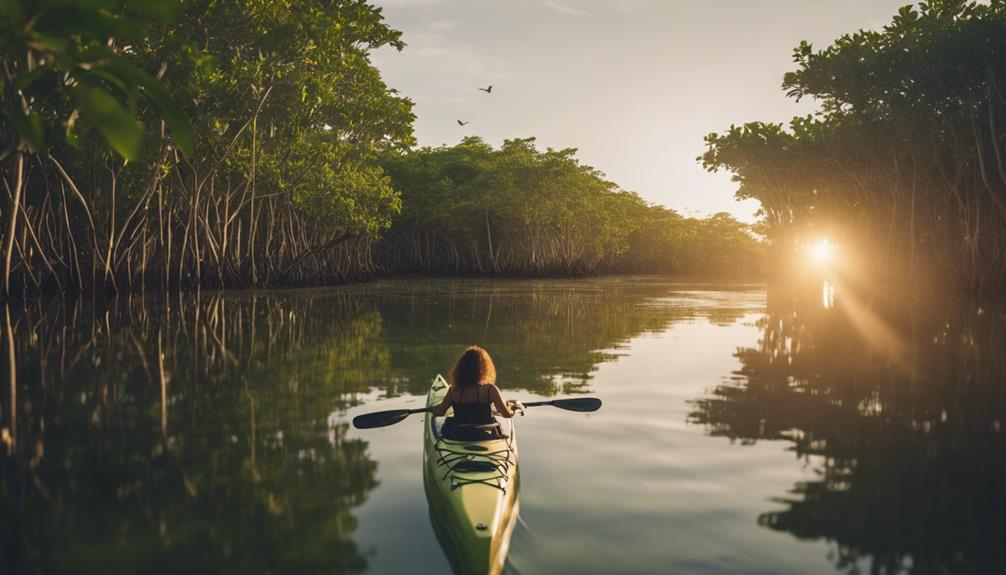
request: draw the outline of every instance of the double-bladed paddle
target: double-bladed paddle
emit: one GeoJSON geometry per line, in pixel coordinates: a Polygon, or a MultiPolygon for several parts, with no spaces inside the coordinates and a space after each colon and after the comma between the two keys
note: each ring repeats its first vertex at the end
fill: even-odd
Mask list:
{"type": "MultiPolygon", "coordinates": [[[[368,429],[389,426],[397,423],[405,419],[411,414],[429,412],[433,408],[425,407],[426,408],[392,410],[363,414],[354,418],[352,422],[354,427],[360,429],[368,429]]],[[[573,398],[531,402],[523,403],[524,407],[551,406],[570,411],[579,412],[591,412],[599,410],[603,402],[597,398],[588,397],[584,398],[573,398]]]]}

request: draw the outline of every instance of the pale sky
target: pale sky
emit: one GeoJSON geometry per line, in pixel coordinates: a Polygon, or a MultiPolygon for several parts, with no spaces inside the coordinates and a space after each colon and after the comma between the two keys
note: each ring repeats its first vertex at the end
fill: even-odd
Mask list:
{"type": "Polygon", "coordinates": [[[804,39],[822,49],[841,34],[885,25],[907,0],[373,0],[409,45],[401,53],[383,48],[373,58],[388,85],[415,101],[416,130],[420,146],[455,145],[463,136],[476,135],[497,147],[504,139],[535,136],[540,148],[578,148],[581,161],[600,170],[621,187],[687,215],[702,216],[725,210],[746,221],[752,221],[757,202],[736,202],[728,173],[707,174],[694,159],[704,151],[703,136],[752,120],[780,122],[815,110],[814,102],[794,103],[781,90],[782,74],[793,69],[792,50],[804,39]],[[489,96],[476,88],[494,85],[489,96]],[[470,122],[466,127],[457,126],[458,119],[470,122]]]}

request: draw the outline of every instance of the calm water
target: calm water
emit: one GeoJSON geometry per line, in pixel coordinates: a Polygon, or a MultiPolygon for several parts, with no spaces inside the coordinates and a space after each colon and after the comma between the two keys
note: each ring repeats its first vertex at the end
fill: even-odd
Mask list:
{"type": "Polygon", "coordinates": [[[374,410],[421,406],[431,376],[446,371],[466,344],[481,343],[494,355],[504,396],[522,399],[588,393],[604,399],[604,409],[590,416],[537,407],[517,421],[521,456],[521,516],[510,550],[508,573],[538,573],[1000,573],[1006,571],[1006,314],[995,308],[962,305],[880,316],[874,307],[838,295],[795,299],[767,294],[763,286],[680,284],[650,277],[567,281],[392,281],[327,290],[123,299],[108,304],[48,302],[0,311],[3,367],[0,377],[0,572],[444,573],[449,570],[430,523],[422,483],[421,416],[381,430],[357,431],[347,425],[352,416],[374,410]]]}

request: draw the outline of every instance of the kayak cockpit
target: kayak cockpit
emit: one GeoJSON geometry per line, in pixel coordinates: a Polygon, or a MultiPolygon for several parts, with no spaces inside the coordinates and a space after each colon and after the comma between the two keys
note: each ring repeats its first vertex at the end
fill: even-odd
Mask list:
{"type": "Polygon", "coordinates": [[[436,454],[435,463],[440,475],[439,480],[448,482],[452,491],[468,484],[484,484],[505,492],[517,460],[513,440],[512,423],[508,421],[500,421],[499,426],[501,437],[480,441],[468,441],[452,439],[444,436],[436,421],[442,418],[431,418],[434,437],[433,449],[436,454]]]}

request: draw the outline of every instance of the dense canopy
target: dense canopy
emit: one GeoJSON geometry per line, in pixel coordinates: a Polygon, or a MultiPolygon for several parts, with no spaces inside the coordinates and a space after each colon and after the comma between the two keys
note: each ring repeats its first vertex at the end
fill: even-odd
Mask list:
{"type": "Polygon", "coordinates": [[[0,160],[13,203],[4,203],[6,267],[11,275],[3,289],[174,288],[339,281],[373,272],[369,246],[400,209],[400,201],[376,160],[380,153],[412,146],[412,103],[387,87],[368,58],[371,50],[387,45],[402,49],[401,34],[384,23],[379,9],[359,0],[137,2],[42,0],[6,1],[1,33],[6,74],[0,80],[5,114],[0,122],[0,160]]]}
{"type": "Polygon", "coordinates": [[[655,272],[752,277],[759,273],[761,245],[746,226],[724,213],[705,219],[686,218],[669,209],[645,203],[637,194],[620,189],[597,170],[578,161],[574,149],[538,151],[533,138],[509,140],[496,150],[478,138],[467,138],[455,147],[422,148],[408,154],[391,156],[384,162],[394,188],[402,193],[403,212],[392,227],[383,250],[383,259],[397,271],[525,275],[563,275],[602,272],[655,272]]]}
{"type": "Polygon", "coordinates": [[[795,118],[786,130],[782,125],[753,122],[707,137],[708,150],[701,159],[709,170],[730,169],[739,183],[738,197],[760,200],[769,236],[779,249],[779,262],[787,250],[798,249],[822,235],[837,237],[858,257],[861,275],[888,285],[904,279],[951,279],[953,284],[990,287],[1006,282],[1006,162],[1003,155],[1006,67],[1006,2],[994,0],[986,4],[956,0],[935,0],[905,7],[881,30],[864,30],[840,38],[821,51],[804,42],[794,52],[797,69],[785,77],[784,88],[795,98],[815,97],[822,109],[816,116],[795,118]]]}

